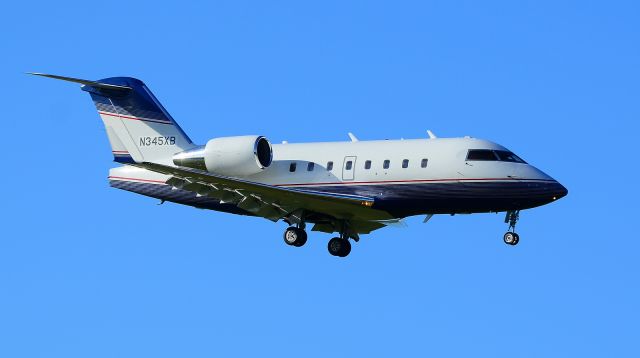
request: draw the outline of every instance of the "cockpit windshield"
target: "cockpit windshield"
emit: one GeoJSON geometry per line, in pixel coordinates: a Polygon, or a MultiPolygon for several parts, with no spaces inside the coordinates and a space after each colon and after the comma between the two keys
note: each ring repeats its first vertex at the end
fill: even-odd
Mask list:
{"type": "Polygon", "coordinates": [[[512,152],[506,151],[497,150],[495,152],[500,160],[501,161],[513,162],[520,163],[525,163],[525,161],[520,158],[512,152]]]}
{"type": "Polygon", "coordinates": [[[513,153],[508,151],[502,150],[476,149],[472,149],[468,151],[466,161],[501,161],[505,162],[526,163],[526,162],[513,153]]]}

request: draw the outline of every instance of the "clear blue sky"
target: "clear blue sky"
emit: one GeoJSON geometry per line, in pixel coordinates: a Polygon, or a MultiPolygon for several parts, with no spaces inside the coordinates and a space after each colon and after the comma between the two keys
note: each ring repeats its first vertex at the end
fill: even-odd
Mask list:
{"type": "Polygon", "coordinates": [[[108,357],[341,356],[639,357],[640,320],[637,160],[640,107],[640,8],[635,1],[430,1],[212,2],[206,5],[183,0],[172,5],[126,1],[16,1],[3,4],[0,16],[1,94],[4,154],[1,184],[0,287],[0,357],[108,357]],[[75,85],[23,75],[28,70],[94,79],[120,75],[142,78],[196,142],[218,136],[258,134],[289,142],[346,140],[350,130],[362,139],[425,137],[428,128],[440,136],[475,136],[500,142],[568,187],[570,195],[556,203],[521,213],[519,246],[507,247],[500,238],[506,230],[502,215],[440,216],[423,225],[420,218],[411,218],[407,229],[384,228],[355,245],[349,259],[332,258],[325,249],[330,235],[313,233],[303,249],[285,246],[281,237],[285,224],[194,209],[173,204],[158,206],[156,200],[109,188],[106,177],[112,161],[103,127],[88,96],[75,85]]]}

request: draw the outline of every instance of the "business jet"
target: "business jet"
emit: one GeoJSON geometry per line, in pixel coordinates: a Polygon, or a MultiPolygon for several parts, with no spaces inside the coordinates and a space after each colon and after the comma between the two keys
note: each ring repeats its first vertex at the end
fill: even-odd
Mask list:
{"type": "Polygon", "coordinates": [[[234,214],[262,217],[276,222],[282,219],[288,226],[283,235],[285,244],[295,247],[302,247],[307,241],[306,224],[314,224],[311,230],[338,235],[327,242],[330,255],[345,257],[351,252],[351,240],[358,243],[360,236],[389,225],[402,225],[402,219],[416,215],[425,215],[425,223],[437,214],[460,214],[504,212],[508,230],[502,238],[507,245],[518,245],[519,237],[515,230],[520,211],[550,203],[567,195],[567,189],[558,182],[501,145],[485,140],[468,137],[458,138],[438,138],[429,131],[425,139],[360,141],[349,132],[350,141],[338,142],[272,144],[265,136],[253,135],[213,138],[203,145],[195,145],[142,81],[129,77],[112,77],[95,81],[38,73],[32,74],[81,84],[81,89],[90,95],[103,122],[115,162],[122,165],[110,169],[108,179],[112,187],[175,203],[234,214]]]}

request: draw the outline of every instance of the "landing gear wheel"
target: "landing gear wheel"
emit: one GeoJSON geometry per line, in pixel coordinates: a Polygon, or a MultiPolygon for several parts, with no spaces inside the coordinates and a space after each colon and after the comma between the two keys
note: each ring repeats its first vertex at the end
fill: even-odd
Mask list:
{"type": "Polygon", "coordinates": [[[504,235],[503,239],[506,244],[511,245],[516,245],[519,241],[519,235],[513,232],[508,232],[504,235]]]}
{"type": "Polygon", "coordinates": [[[341,257],[346,257],[351,251],[351,245],[348,239],[344,239],[337,237],[330,239],[328,246],[328,250],[331,255],[341,257]]]}
{"type": "Polygon", "coordinates": [[[285,230],[283,237],[286,244],[291,246],[300,247],[306,243],[307,239],[307,235],[305,231],[299,228],[295,227],[290,227],[285,230]]]}
{"type": "Polygon", "coordinates": [[[513,211],[506,211],[505,222],[509,224],[508,231],[503,238],[506,244],[514,246],[518,244],[519,240],[519,235],[515,231],[516,224],[519,219],[519,214],[520,210],[513,211]]]}

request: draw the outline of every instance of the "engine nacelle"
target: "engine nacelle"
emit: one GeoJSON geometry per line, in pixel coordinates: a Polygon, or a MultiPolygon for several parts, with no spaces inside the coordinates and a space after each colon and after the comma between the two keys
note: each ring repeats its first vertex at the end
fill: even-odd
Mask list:
{"type": "Polygon", "coordinates": [[[270,166],[273,157],[271,144],[264,136],[237,136],[235,137],[227,137],[215,138],[208,141],[206,145],[176,154],[172,159],[175,165],[203,170],[213,173],[229,176],[244,176],[258,173],[270,166]]]}

